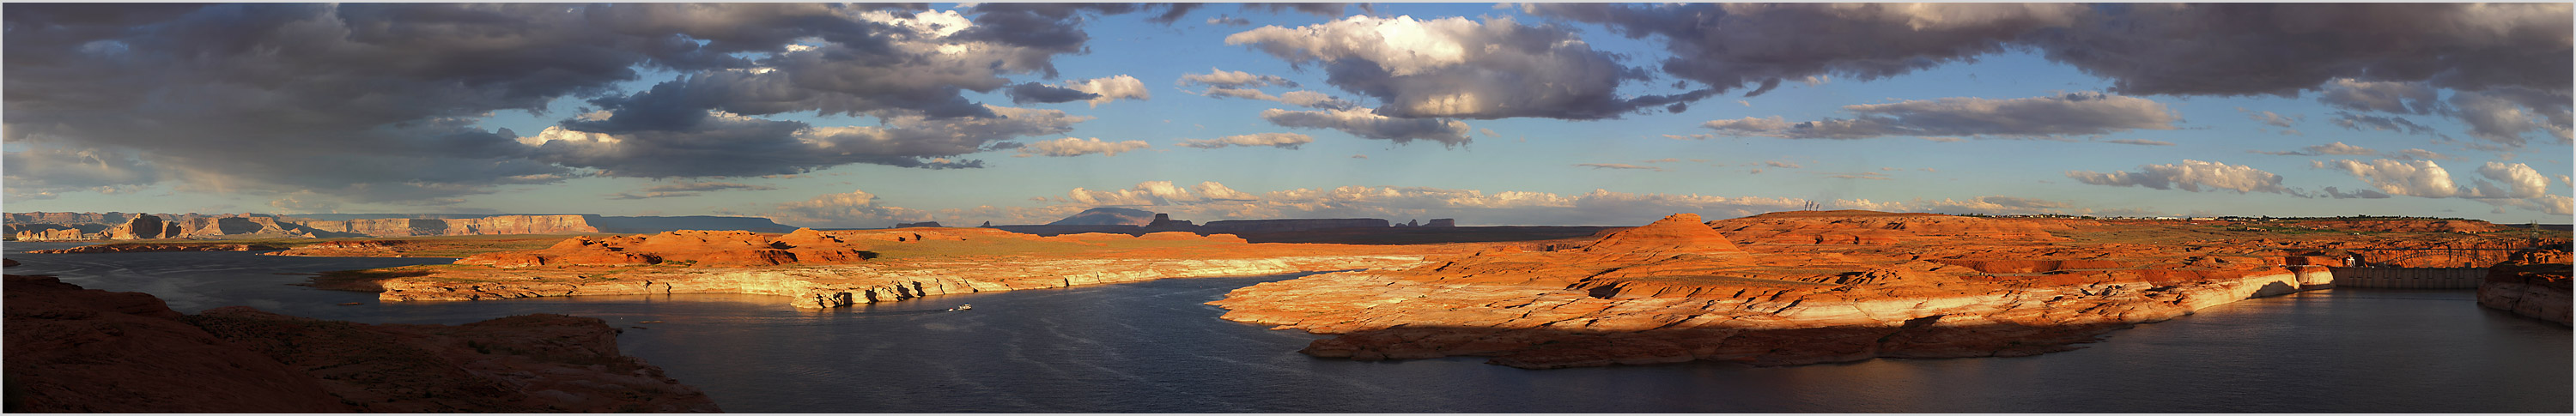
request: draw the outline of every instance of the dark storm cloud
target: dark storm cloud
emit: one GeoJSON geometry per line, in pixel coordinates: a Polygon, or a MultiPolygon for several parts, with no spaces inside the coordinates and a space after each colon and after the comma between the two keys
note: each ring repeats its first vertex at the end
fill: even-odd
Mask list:
{"type": "Polygon", "coordinates": [[[1005,92],[1015,104],[1046,103],[1056,103],[1087,100],[1099,98],[1100,94],[1081,91],[1068,88],[1056,87],[1034,82],[1028,82],[1010,87],[1005,92]]]}
{"type": "Polygon", "coordinates": [[[1260,115],[1264,119],[1282,127],[1338,130],[1361,138],[1387,140],[1402,144],[1415,140],[1430,140],[1452,147],[1470,142],[1469,127],[1461,121],[1427,118],[1393,118],[1377,114],[1367,108],[1350,108],[1313,111],[1294,111],[1279,109],[1267,109],[1260,115]]]}
{"type": "Polygon", "coordinates": [[[2002,51],[2007,44],[2036,29],[2069,25],[2084,11],[2082,5],[2060,4],[1728,4],[1644,5],[1585,3],[1577,4],[1536,4],[1528,6],[1534,14],[1600,24],[1633,38],[1663,37],[1674,56],[1664,61],[1662,69],[1673,76],[1699,82],[1718,92],[1756,85],[1747,95],[1758,95],[1775,87],[1783,80],[1795,81],[1818,75],[1831,75],[1865,81],[1888,77],[2002,51]]]}
{"type": "Polygon", "coordinates": [[[1007,143],[1017,132],[1062,131],[1076,118],[983,106],[962,97],[965,91],[988,92],[1014,84],[1004,76],[1053,73],[1053,56],[1084,51],[1083,17],[1157,8],[1176,20],[1189,6],[995,5],[960,14],[913,5],[727,4],[268,4],[166,5],[6,4],[6,141],[23,150],[9,153],[11,193],[28,194],[176,181],[185,189],[231,192],[310,193],[363,202],[452,203],[457,196],[491,192],[501,185],[557,182],[593,167],[617,175],[672,176],[794,172],[850,162],[941,168],[980,166],[945,158],[1007,143]],[[565,97],[590,99],[605,118],[579,117],[536,135],[473,126],[496,111],[538,111],[565,97]],[[861,128],[818,126],[755,117],[801,111],[879,118],[889,124],[861,128]],[[685,74],[641,92],[615,91],[616,84],[640,79],[639,67],[685,74]]]}
{"type": "Polygon", "coordinates": [[[1402,118],[1478,118],[1537,117],[1582,120],[1614,118],[1639,110],[1668,107],[1707,97],[1708,91],[1623,98],[1617,89],[1626,83],[1644,83],[1652,79],[1648,71],[1620,64],[1615,54],[1592,49],[1566,27],[1521,25],[1509,19],[1472,20],[1460,17],[1425,20],[1404,16],[1389,18],[1354,16],[1340,20],[1297,28],[1263,27],[1227,36],[1227,44],[1250,46],[1296,65],[1317,65],[1327,72],[1327,83],[1348,91],[1377,98],[1385,104],[1375,110],[1381,115],[1402,118]]]}
{"type": "Polygon", "coordinates": [[[1665,72],[1721,90],[1757,85],[1756,94],[1783,81],[1824,74],[1866,80],[1903,74],[2017,47],[2034,47],[2050,59],[2114,81],[2112,92],[2142,95],[2293,95],[2339,77],[2370,81],[2428,81],[2437,86],[2475,90],[2508,85],[2562,91],[2570,86],[2570,6],[2563,4],[1695,4],[1682,5],[1546,4],[1529,6],[1531,13],[1604,25],[1632,37],[1663,37],[1674,56],[1664,61],[1665,72]]]}

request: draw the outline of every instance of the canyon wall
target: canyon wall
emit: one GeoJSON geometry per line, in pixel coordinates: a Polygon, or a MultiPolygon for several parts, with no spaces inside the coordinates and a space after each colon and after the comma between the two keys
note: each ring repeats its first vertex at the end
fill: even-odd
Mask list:
{"type": "Polygon", "coordinates": [[[2576,298],[2571,298],[2571,265],[2566,263],[2551,264],[2506,264],[2492,267],[2490,273],[2478,287],[2478,303],[2483,307],[2511,312],[2519,315],[2566,325],[2571,325],[2571,303],[2576,303],[2576,298]]]}
{"type": "MultiPolygon", "coordinates": [[[[117,240],[180,238],[194,239],[239,237],[309,238],[324,237],[400,237],[524,234],[577,234],[611,232],[590,224],[594,215],[499,215],[476,218],[311,220],[243,214],[209,216],[192,214],[178,215],[128,215],[114,224],[76,223],[22,223],[8,225],[8,235],[22,241],[117,240]]],[[[110,217],[115,215],[68,213],[33,213],[29,214],[9,214],[14,218],[88,220],[110,217]]],[[[633,225],[654,222],[648,220],[622,220],[633,225]]],[[[775,224],[763,219],[753,218],[759,224],[768,224],[774,228],[775,224]]]]}

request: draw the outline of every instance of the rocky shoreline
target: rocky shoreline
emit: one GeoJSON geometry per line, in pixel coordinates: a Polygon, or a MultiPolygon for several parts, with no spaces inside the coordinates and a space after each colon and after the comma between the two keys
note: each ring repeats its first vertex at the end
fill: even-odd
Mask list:
{"type": "Polygon", "coordinates": [[[2094,225],[1871,213],[1838,216],[1806,213],[1705,222],[1685,213],[1650,225],[1526,250],[1505,247],[1406,269],[1325,274],[1246,287],[1210,304],[1227,308],[1226,319],[1331,335],[1300,351],[1313,356],[1365,360],[1484,356],[1492,363],[1527,369],[1704,361],[1792,365],[1888,358],[1939,358],[2031,355],[2065,350],[2134,324],[2163,321],[2216,305],[2330,285],[2331,272],[2275,249],[2222,245],[2144,251],[2132,245],[2084,245],[2094,225]],[[1750,245],[1735,244],[1719,229],[1733,230],[1750,245]]]}
{"type": "Polygon", "coordinates": [[[796,308],[831,308],[863,303],[903,301],[928,296],[1121,283],[1170,278],[1239,277],[1408,266],[1420,263],[1420,256],[1306,256],[1247,259],[1149,259],[1049,260],[945,265],[941,267],[896,270],[860,265],[823,266],[792,268],[732,268],[635,271],[618,274],[612,279],[585,278],[578,274],[519,274],[482,280],[455,280],[453,274],[430,274],[414,278],[398,278],[366,283],[316,286],[336,289],[380,291],[379,299],[386,301],[463,301],[562,296],[721,293],[787,296],[796,308]]]}
{"type": "Polygon", "coordinates": [[[32,254],[87,254],[110,253],[148,252],[226,251],[252,251],[277,250],[283,247],[252,244],[162,244],[140,243],[124,243],[122,244],[104,244],[90,245],[60,249],[32,250],[25,252],[32,254]]]}
{"type": "Polygon", "coordinates": [[[2566,325],[2571,325],[2571,303],[2576,303],[2576,297],[2571,297],[2571,265],[2567,263],[2543,264],[2511,264],[2494,266],[2477,290],[2478,303],[2483,307],[2510,312],[2523,316],[2566,325]]]}
{"type": "Polygon", "coordinates": [[[49,277],[8,275],[6,282],[8,412],[220,413],[347,412],[718,412],[718,406],[700,391],[663,375],[661,369],[618,352],[616,330],[598,319],[549,314],[520,315],[461,325],[373,325],[286,316],[243,307],[216,308],[191,316],[172,311],[160,299],[143,293],[90,290],[49,277]]]}

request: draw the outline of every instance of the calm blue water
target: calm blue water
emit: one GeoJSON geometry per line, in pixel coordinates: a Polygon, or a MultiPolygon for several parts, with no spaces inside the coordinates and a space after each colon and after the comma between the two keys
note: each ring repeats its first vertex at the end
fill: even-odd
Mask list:
{"type": "Polygon", "coordinates": [[[2569,329],[2476,307],[2471,292],[2339,289],[2235,303],[2176,320],[2125,330],[2083,350],[2032,357],[1940,360],[1891,360],[1781,368],[1699,364],[1530,371],[1482,364],[1480,359],[1363,362],[1315,359],[1294,353],[1316,336],[1219,320],[1222,310],[1202,304],[1241,286],[1288,277],[1193,279],[957,296],[826,311],[796,311],[778,297],[739,295],[610,296],[498,301],[375,304],[371,294],[292,287],[310,272],[444,262],[440,259],[304,258],[225,253],[19,254],[13,252],[70,244],[9,243],[10,274],[53,274],[89,288],[154,293],[184,312],[238,304],[297,315],[375,323],[462,323],[516,314],[547,312],[599,317],[629,329],[620,337],[623,349],[704,390],[732,412],[2379,412],[2568,412],[2576,409],[2569,329]],[[937,312],[970,301],[975,311],[937,312]]]}

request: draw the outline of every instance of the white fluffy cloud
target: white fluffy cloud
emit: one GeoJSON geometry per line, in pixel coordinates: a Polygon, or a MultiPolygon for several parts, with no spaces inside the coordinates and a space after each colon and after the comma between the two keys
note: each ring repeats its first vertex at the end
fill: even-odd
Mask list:
{"type": "Polygon", "coordinates": [[[1266,146],[1288,149],[1295,149],[1314,140],[1310,136],[1294,133],[1254,133],[1256,134],[1238,135],[1205,140],[1193,139],[1186,139],[1178,143],[1179,146],[1206,149],[1214,149],[1232,146],[1241,146],[1245,147],[1266,146]]]}
{"type": "Polygon", "coordinates": [[[2387,159],[2379,159],[2367,163],[2351,160],[2339,160],[2328,162],[2316,162],[2318,166],[2331,168],[2349,173],[2365,181],[2380,191],[2393,195],[2432,198],[2445,198],[2467,194],[2452,179],[2446,169],[2431,161],[2420,160],[2406,161],[2387,159]]]}
{"type": "Polygon", "coordinates": [[[1036,155],[1059,157],[1067,157],[1094,154],[1113,156],[1119,153],[1133,151],[1147,148],[1151,145],[1141,140],[1134,140],[1115,142],[1106,142],[1096,138],[1087,139],[1067,137],[1058,139],[1035,142],[1021,148],[1021,157],[1036,155]]]}
{"type": "Polygon", "coordinates": [[[768,217],[782,224],[807,227],[848,228],[873,227],[886,227],[903,222],[918,222],[931,220],[931,213],[906,208],[880,205],[875,195],[859,190],[851,192],[821,195],[808,200],[778,204],[768,217]]]}
{"type": "Polygon", "coordinates": [[[2110,186],[2138,186],[2155,189],[2177,189],[2201,193],[2205,188],[2209,190],[2233,190],[2239,193],[2259,192],[2272,193],[2289,193],[2281,184],[2281,176],[2247,166],[2192,160],[2186,160],[2178,164],[2142,165],[2140,171],[2097,172],[2081,171],[2070,171],[2065,175],[2082,183],[2110,186]]]}
{"type": "Polygon", "coordinates": [[[2567,215],[2567,197],[2549,193],[2552,179],[2523,163],[2488,162],[2480,166],[2478,173],[2482,179],[2474,179],[2471,186],[2463,186],[2454,180],[2446,169],[2431,160],[2404,160],[2378,159],[2368,162],[2345,160],[2312,163],[2314,167],[2344,171],[2388,194],[2429,198],[2464,198],[2498,206],[2499,214],[2508,206],[2557,215],[2567,215]]]}
{"type": "Polygon", "coordinates": [[[1067,88],[1098,95],[1098,97],[1086,100],[1091,106],[1096,107],[1101,104],[1120,99],[1147,100],[1151,98],[1151,94],[1140,80],[1128,75],[1115,76],[1068,82],[1067,88]]]}
{"type": "Polygon", "coordinates": [[[2071,93],[2054,96],[2002,99],[1963,97],[1843,106],[1842,110],[1857,116],[1850,119],[1830,119],[1792,123],[1777,117],[1709,121],[1702,125],[1723,135],[1813,139],[1859,139],[1891,136],[1948,137],[2045,138],[2084,135],[2097,135],[2136,129],[2172,130],[2179,116],[2160,103],[2141,98],[2093,93],[2071,93]]]}

